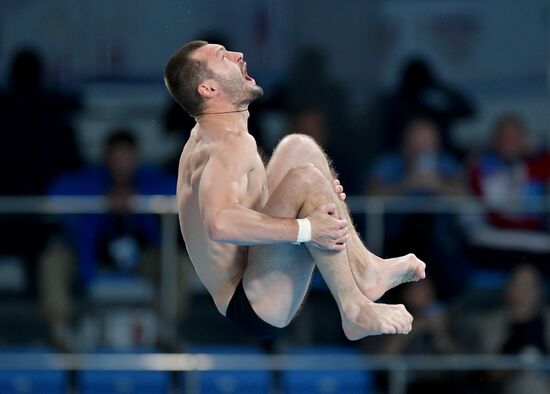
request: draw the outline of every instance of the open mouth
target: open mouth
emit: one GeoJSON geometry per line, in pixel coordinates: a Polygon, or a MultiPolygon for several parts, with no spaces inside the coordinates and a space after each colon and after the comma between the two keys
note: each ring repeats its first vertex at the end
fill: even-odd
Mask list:
{"type": "Polygon", "coordinates": [[[248,75],[247,70],[247,66],[246,61],[243,65],[242,71],[243,75],[247,81],[255,82],[255,80],[251,77],[248,75]]]}

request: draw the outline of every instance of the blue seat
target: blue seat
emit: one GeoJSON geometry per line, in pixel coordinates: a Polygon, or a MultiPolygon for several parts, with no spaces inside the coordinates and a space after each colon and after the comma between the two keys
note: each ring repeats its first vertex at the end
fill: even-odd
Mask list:
{"type": "MultiPolygon", "coordinates": [[[[313,371],[283,371],[281,376],[283,391],[286,394],[301,394],[305,393],[312,394],[342,393],[351,394],[362,394],[374,392],[373,385],[373,378],[372,373],[368,371],[324,370],[315,370],[313,371]]],[[[312,347],[294,349],[287,354],[296,355],[307,355],[313,358],[317,355],[358,355],[358,350],[341,347],[312,347]]]]}
{"type": "MultiPolygon", "coordinates": [[[[79,394],[157,394],[168,393],[170,389],[170,377],[169,372],[161,371],[98,371],[90,370],[88,371],[80,371],[77,375],[79,394]]],[[[94,349],[93,353],[98,354],[145,354],[155,352],[155,349],[150,347],[137,347],[128,349],[100,348],[94,349]]]]}
{"type": "Polygon", "coordinates": [[[66,371],[25,371],[15,370],[13,371],[0,371],[0,393],[5,394],[65,394],[68,390],[68,377],[66,371]]]}
{"type": "Polygon", "coordinates": [[[78,381],[79,393],[84,394],[160,394],[169,392],[170,381],[168,372],[154,371],[81,371],[78,375],[78,381]]]}
{"type": "MultiPolygon", "coordinates": [[[[194,372],[182,374],[182,392],[186,392],[185,388],[190,386],[197,387],[200,394],[228,394],[232,393],[247,394],[267,394],[271,392],[273,381],[272,374],[268,371],[206,371],[204,372],[194,372]]],[[[218,354],[256,354],[261,355],[265,353],[259,349],[251,347],[221,346],[212,346],[204,347],[198,346],[186,350],[191,353],[218,354]]]]}
{"type": "MultiPolygon", "coordinates": [[[[0,393],[5,394],[65,394],[68,390],[68,374],[64,371],[48,371],[26,370],[5,370],[0,372],[0,393]]],[[[28,354],[37,353],[44,354],[53,353],[52,349],[48,347],[38,346],[0,346],[0,357],[4,354],[28,354]]]]}

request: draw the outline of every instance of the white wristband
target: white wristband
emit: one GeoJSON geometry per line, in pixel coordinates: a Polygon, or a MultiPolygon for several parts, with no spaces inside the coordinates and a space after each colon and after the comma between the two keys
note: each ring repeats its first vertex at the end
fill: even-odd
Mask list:
{"type": "Polygon", "coordinates": [[[302,243],[308,242],[311,241],[311,232],[312,232],[310,220],[307,218],[303,218],[305,219],[297,219],[298,227],[298,233],[296,242],[292,242],[293,244],[298,245],[302,243]]]}

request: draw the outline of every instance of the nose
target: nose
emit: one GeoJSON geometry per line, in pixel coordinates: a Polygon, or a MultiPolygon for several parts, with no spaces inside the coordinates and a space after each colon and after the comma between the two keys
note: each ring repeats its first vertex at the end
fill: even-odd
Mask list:
{"type": "Polygon", "coordinates": [[[239,52],[232,52],[232,53],[234,59],[237,63],[241,63],[242,62],[244,57],[243,53],[239,52]]]}

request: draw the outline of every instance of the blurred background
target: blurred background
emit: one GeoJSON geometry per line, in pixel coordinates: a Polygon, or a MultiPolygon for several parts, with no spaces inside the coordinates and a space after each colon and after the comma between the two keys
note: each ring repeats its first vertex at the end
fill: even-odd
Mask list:
{"type": "Polygon", "coordinates": [[[550,306],[546,292],[550,273],[550,1],[546,0],[348,0],[344,1],[240,0],[133,0],[0,0],[0,393],[427,393],[550,393],[550,306]],[[299,132],[314,136],[331,158],[345,188],[357,228],[370,249],[385,258],[413,252],[427,263],[428,280],[391,290],[381,301],[405,304],[416,320],[408,336],[371,337],[351,344],[342,335],[338,310],[320,276],[315,275],[306,307],[278,339],[260,342],[245,337],[221,316],[196,277],[179,234],[174,199],[178,157],[194,123],[167,95],[162,78],[165,63],[178,48],[192,39],[204,39],[244,53],[249,72],[264,89],[265,95],[251,106],[249,130],[267,156],[285,134],[299,132]],[[176,363],[157,372],[148,363],[127,365],[115,355],[147,355],[188,353],[303,356],[308,370],[179,372],[176,363]],[[113,355],[110,368],[95,364],[59,368],[53,361],[65,354],[113,355]],[[329,369],[345,359],[357,361],[361,367],[329,369]]]}

